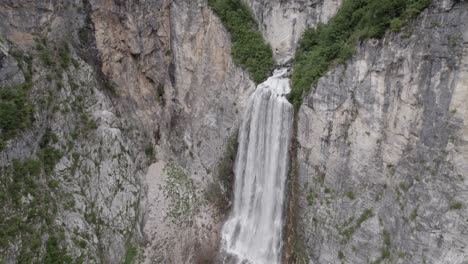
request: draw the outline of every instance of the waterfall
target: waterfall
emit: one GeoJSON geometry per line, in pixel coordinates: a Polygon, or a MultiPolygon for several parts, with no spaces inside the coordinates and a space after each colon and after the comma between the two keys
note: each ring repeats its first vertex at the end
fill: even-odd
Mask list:
{"type": "Polygon", "coordinates": [[[244,115],[239,138],[239,149],[237,155],[235,167],[235,179],[233,208],[231,214],[223,227],[222,232],[221,258],[223,263],[236,264],[271,264],[280,263],[281,254],[284,202],[286,191],[286,181],[288,170],[288,151],[293,115],[293,107],[284,96],[290,92],[289,80],[286,76],[288,70],[284,68],[275,71],[272,77],[260,84],[250,98],[244,115]]]}

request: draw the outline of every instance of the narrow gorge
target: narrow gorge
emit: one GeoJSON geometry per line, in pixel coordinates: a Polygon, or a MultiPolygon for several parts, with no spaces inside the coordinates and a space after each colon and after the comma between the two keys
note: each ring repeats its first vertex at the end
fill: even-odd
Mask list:
{"type": "Polygon", "coordinates": [[[277,264],[468,264],[468,2],[464,0],[45,0],[1,0],[0,5],[0,204],[0,263],[74,263],[277,264]]]}

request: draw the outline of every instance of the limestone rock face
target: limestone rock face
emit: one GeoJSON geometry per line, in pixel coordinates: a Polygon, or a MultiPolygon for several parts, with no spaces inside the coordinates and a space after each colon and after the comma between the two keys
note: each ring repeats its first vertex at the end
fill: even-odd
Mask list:
{"type": "Polygon", "coordinates": [[[171,53],[170,80],[165,111],[162,116],[164,122],[160,127],[161,137],[160,144],[156,151],[158,162],[147,176],[149,184],[147,206],[148,213],[144,228],[148,245],[145,251],[145,263],[179,263],[205,263],[215,259],[219,242],[219,234],[223,218],[207,201],[206,196],[207,188],[216,176],[218,162],[224,151],[224,147],[229,137],[236,134],[247,98],[252,93],[255,86],[246,73],[233,64],[230,54],[230,39],[219,20],[207,6],[206,1],[189,1],[177,0],[172,3],[170,12],[171,24],[171,53]],[[180,206],[183,202],[188,206],[180,206]]]}
{"type": "Polygon", "coordinates": [[[292,0],[288,1],[280,0],[243,0],[253,11],[256,18],[259,24],[259,28],[262,32],[264,37],[272,47],[274,53],[274,57],[278,64],[282,64],[288,61],[293,57],[296,46],[304,30],[310,27],[314,27],[319,23],[326,23],[329,19],[335,15],[341,4],[342,0],[292,0]]]}
{"type": "MultiPolygon", "coordinates": [[[[218,233],[223,216],[206,199],[207,185],[214,181],[218,161],[224,152],[224,146],[230,137],[236,133],[246,99],[255,87],[249,76],[231,62],[229,36],[204,1],[166,1],[162,0],[140,1],[58,1],[3,1],[0,5],[0,86],[23,84],[32,75],[31,87],[28,91],[28,99],[34,107],[34,120],[29,128],[7,141],[1,153],[2,181],[12,181],[14,176],[2,172],[11,169],[14,160],[39,160],[41,166],[46,166],[45,151],[53,150],[54,163],[41,169],[38,182],[45,183],[40,193],[49,196],[49,205],[43,208],[51,222],[35,221],[29,223],[34,232],[18,232],[17,238],[7,243],[0,259],[7,263],[21,262],[26,255],[17,252],[29,252],[28,258],[38,261],[48,252],[40,249],[30,250],[29,243],[33,237],[43,248],[58,239],[57,250],[63,250],[63,255],[87,263],[119,263],[126,259],[148,263],[193,263],[215,258],[218,242],[218,233]],[[151,163],[156,161],[154,168],[147,173],[151,163]]],[[[10,221],[31,217],[7,205],[0,218],[10,221]]],[[[32,208],[38,198],[29,196],[25,190],[23,208],[32,208]]]]}
{"type": "MultiPolygon", "coordinates": [[[[226,212],[219,212],[208,198],[220,172],[219,166],[230,138],[236,134],[247,98],[255,88],[247,73],[232,63],[230,36],[204,0],[148,0],[132,1],[114,0],[50,1],[5,0],[0,2],[0,83],[2,108],[9,99],[5,91],[23,91],[32,115],[21,128],[0,137],[0,263],[37,263],[62,257],[57,263],[71,259],[83,263],[119,263],[132,260],[141,263],[206,263],[215,259],[219,244],[219,231],[226,212]]],[[[399,33],[388,33],[383,40],[370,40],[360,44],[351,61],[332,70],[313,87],[297,113],[297,180],[296,241],[293,250],[298,263],[366,263],[380,259],[384,263],[463,263],[467,261],[468,139],[468,6],[466,1],[439,0],[399,33]]],[[[244,0],[254,13],[264,37],[272,46],[277,64],[287,63],[293,56],[297,42],[305,28],[327,22],[338,10],[342,0],[244,0]]],[[[8,102],[21,105],[22,100],[8,102]]]]}
{"type": "Polygon", "coordinates": [[[298,113],[297,143],[298,191],[297,233],[303,243],[302,257],[312,263],[368,263],[379,259],[387,263],[465,263],[468,258],[467,218],[468,154],[466,147],[468,75],[468,6],[466,2],[437,1],[417,19],[399,33],[387,34],[383,40],[369,40],[359,46],[356,55],[344,66],[339,66],[321,79],[304,101],[298,113]]]}

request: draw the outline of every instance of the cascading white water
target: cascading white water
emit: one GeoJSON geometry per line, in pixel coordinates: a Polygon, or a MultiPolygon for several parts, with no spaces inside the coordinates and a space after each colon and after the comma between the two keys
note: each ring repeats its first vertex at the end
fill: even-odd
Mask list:
{"type": "Polygon", "coordinates": [[[284,96],[290,92],[289,80],[286,76],[288,70],[283,68],[275,71],[272,77],[259,85],[249,100],[240,131],[239,146],[235,167],[235,178],[233,210],[222,230],[221,258],[223,263],[250,264],[273,264],[280,263],[282,238],[284,200],[286,193],[286,182],[288,166],[288,151],[293,115],[293,107],[284,96]]]}

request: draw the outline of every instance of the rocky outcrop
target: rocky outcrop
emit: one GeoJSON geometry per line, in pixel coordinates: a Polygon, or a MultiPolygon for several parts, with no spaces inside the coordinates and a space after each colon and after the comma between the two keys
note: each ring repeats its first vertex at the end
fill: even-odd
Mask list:
{"type": "Polygon", "coordinates": [[[385,263],[465,263],[468,255],[467,246],[467,172],[468,156],[466,146],[467,125],[468,35],[468,7],[466,2],[434,1],[433,5],[418,18],[399,33],[387,34],[383,40],[370,40],[360,44],[356,55],[344,66],[339,66],[321,79],[304,101],[298,113],[297,152],[299,200],[297,231],[303,243],[295,246],[301,258],[313,263],[368,263],[374,261],[385,263]]]}
{"type": "Polygon", "coordinates": [[[274,57],[278,64],[282,64],[288,61],[293,57],[296,46],[304,30],[310,27],[314,27],[319,23],[326,23],[329,19],[335,15],[343,0],[295,0],[291,1],[277,0],[243,0],[253,11],[265,39],[269,42],[273,49],[274,57]]]}

